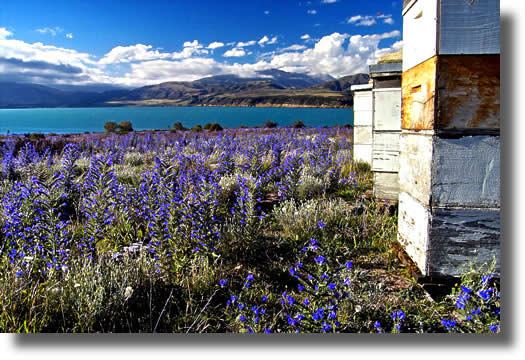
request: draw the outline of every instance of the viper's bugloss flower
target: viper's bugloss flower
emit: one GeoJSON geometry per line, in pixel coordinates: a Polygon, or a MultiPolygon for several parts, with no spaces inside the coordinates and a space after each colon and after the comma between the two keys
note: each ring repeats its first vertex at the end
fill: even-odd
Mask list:
{"type": "Polygon", "coordinates": [[[325,260],[325,257],[321,255],[320,255],[316,257],[315,256],[314,260],[317,264],[321,265],[325,260]]]}
{"type": "Polygon", "coordinates": [[[472,292],[472,290],[468,288],[467,287],[462,285],[462,290],[463,292],[468,294],[472,292]]]}
{"type": "Polygon", "coordinates": [[[488,291],[485,291],[481,290],[477,293],[478,295],[478,296],[482,298],[485,302],[486,301],[490,298],[490,295],[488,291]]]}
{"type": "Polygon", "coordinates": [[[220,283],[221,286],[226,286],[227,285],[227,281],[226,280],[222,280],[221,278],[220,283]]]}

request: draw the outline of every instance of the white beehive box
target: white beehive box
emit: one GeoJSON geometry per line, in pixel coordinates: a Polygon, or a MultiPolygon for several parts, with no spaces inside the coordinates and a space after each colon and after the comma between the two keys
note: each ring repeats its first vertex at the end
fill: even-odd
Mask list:
{"type": "Polygon", "coordinates": [[[403,72],[437,55],[486,54],[500,54],[500,5],[499,0],[413,0],[404,2],[403,19],[403,72]]]}

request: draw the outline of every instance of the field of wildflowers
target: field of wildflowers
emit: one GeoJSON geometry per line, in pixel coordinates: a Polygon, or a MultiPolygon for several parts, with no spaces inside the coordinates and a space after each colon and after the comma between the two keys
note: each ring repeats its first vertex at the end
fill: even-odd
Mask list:
{"type": "Polygon", "coordinates": [[[346,128],[273,128],[193,132],[183,131],[131,132],[127,134],[49,135],[44,137],[8,136],[0,139],[0,332],[217,332],[277,333],[314,332],[388,333],[411,332],[499,332],[499,286],[488,270],[466,275],[448,296],[433,301],[409,275],[391,250],[396,237],[397,213],[395,205],[363,195],[371,189],[371,174],[366,165],[351,161],[352,132],[346,128]]]}

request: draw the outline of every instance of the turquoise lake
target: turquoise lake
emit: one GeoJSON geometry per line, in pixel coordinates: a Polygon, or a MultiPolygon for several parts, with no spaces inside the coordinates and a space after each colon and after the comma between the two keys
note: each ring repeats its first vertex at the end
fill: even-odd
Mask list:
{"type": "Polygon", "coordinates": [[[198,124],[219,122],[223,127],[237,127],[243,125],[250,127],[261,126],[268,120],[275,122],[280,126],[290,125],[299,120],[308,126],[317,127],[353,124],[353,109],[292,108],[252,108],[230,107],[122,107],[120,108],[68,108],[24,109],[0,109],[0,134],[6,134],[9,130],[11,134],[38,133],[68,133],[103,132],[105,123],[109,121],[119,122],[124,121],[131,121],[135,130],[166,129],[176,122],[180,122],[186,127],[190,128],[198,124]]]}

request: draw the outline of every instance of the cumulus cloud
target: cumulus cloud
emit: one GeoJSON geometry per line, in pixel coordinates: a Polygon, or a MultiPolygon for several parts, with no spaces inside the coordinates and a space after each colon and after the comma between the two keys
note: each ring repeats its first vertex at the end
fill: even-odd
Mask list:
{"type": "Polygon", "coordinates": [[[42,34],[49,34],[54,37],[55,36],[59,33],[63,31],[63,29],[57,26],[53,28],[51,28],[47,27],[34,30],[42,34]]]}
{"type": "Polygon", "coordinates": [[[394,31],[389,33],[369,35],[352,35],[335,33],[323,37],[316,43],[313,49],[307,49],[301,52],[293,52],[280,54],[273,57],[270,62],[271,67],[279,68],[288,71],[307,72],[313,74],[329,74],[336,77],[368,71],[367,65],[375,62],[377,58],[385,53],[391,52],[393,47],[382,49],[379,48],[380,41],[384,39],[395,38],[400,36],[400,31],[394,31]]]}
{"type": "Polygon", "coordinates": [[[305,34],[300,37],[302,40],[306,40],[310,39],[310,35],[309,34],[305,34]]]}
{"type": "Polygon", "coordinates": [[[317,14],[317,11],[314,9],[310,10],[307,10],[307,12],[308,14],[313,15],[317,14]]]}
{"type": "Polygon", "coordinates": [[[1,27],[3,28],[0,28],[0,40],[3,40],[13,35],[13,33],[9,31],[5,28],[1,27]]]}
{"type": "Polygon", "coordinates": [[[31,44],[19,40],[2,38],[0,40],[0,78],[4,81],[30,82],[43,84],[62,83],[95,83],[110,82],[111,78],[98,68],[96,60],[88,54],[78,52],[74,50],[57,47],[43,44],[39,42],[31,44]]]}
{"type": "Polygon", "coordinates": [[[277,43],[277,37],[275,36],[270,39],[269,37],[265,35],[257,42],[261,47],[264,47],[264,45],[269,45],[277,43]]]}
{"type": "Polygon", "coordinates": [[[118,46],[114,48],[103,57],[99,62],[102,66],[103,65],[118,63],[122,63],[136,61],[141,61],[165,58],[172,56],[168,53],[161,53],[157,50],[151,50],[153,45],[135,44],[137,45],[125,46],[118,46]]]}
{"type": "Polygon", "coordinates": [[[73,34],[71,33],[70,33],[66,34],[66,36],[67,38],[72,39],[73,38],[73,34]]]}
{"type": "Polygon", "coordinates": [[[242,42],[238,42],[236,46],[236,47],[240,48],[250,46],[256,45],[254,44],[258,43],[254,40],[250,40],[252,41],[242,42]]]}
{"type": "Polygon", "coordinates": [[[182,59],[191,57],[194,55],[208,54],[208,50],[204,49],[202,44],[195,40],[191,42],[187,41],[183,43],[183,50],[179,52],[165,53],[156,50],[152,50],[152,45],[139,44],[128,46],[118,46],[114,48],[103,57],[99,62],[100,65],[104,65],[120,63],[125,63],[139,61],[143,61],[169,58],[176,59],[182,59]]]}
{"type": "Polygon", "coordinates": [[[363,15],[359,15],[353,16],[347,19],[347,23],[350,24],[354,24],[357,26],[371,26],[376,24],[378,20],[382,20],[384,24],[385,23],[390,25],[394,23],[394,21],[391,14],[387,15],[379,13],[377,16],[363,15]]]}
{"type": "Polygon", "coordinates": [[[225,57],[241,57],[247,55],[247,54],[244,49],[240,48],[234,48],[227,51],[222,55],[225,57]]]}
{"type": "Polygon", "coordinates": [[[225,44],[221,42],[213,42],[208,45],[207,49],[209,49],[213,50],[224,46],[225,44]]]}
{"type": "Polygon", "coordinates": [[[367,16],[355,15],[346,20],[348,24],[354,24],[358,26],[371,26],[375,24],[376,24],[376,22],[375,17],[371,16],[367,16]]]}
{"type": "Polygon", "coordinates": [[[290,46],[289,46],[280,50],[282,52],[293,51],[297,51],[306,49],[306,46],[297,44],[295,44],[290,46]]]}
{"type": "Polygon", "coordinates": [[[325,4],[332,4],[337,2],[339,0],[322,0],[322,3],[325,4]]]}
{"type": "MultiPolygon", "coordinates": [[[[196,40],[184,42],[181,52],[165,52],[150,45],[142,44],[116,47],[100,58],[73,50],[37,43],[31,44],[9,38],[13,34],[4,28],[0,28],[0,79],[48,84],[59,83],[69,84],[110,83],[135,87],[169,81],[192,81],[203,77],[222,74],[234,74],[246,77],[254,76],[257,71],[275,68],[287,71],[314,74],[329,74],[336,77],[368,71],[368,65],[376,61],[378,57],[401,48],[403,42],[397,41],[391,46],[380,48],[380,42],[385,39],[394,40],[400,37],[400,31],[394,31],[381,34],[353,35],[335,32],[318,40],[307,39],[316,45],[309,49],[303,45],[295,44],[274,52],[267,52],[254,63],[238,63],[230,60],[250,54],[245,48],[235,46],[223,54],[225,61],[220,61],[205,55],[223,43],[213,42],[205,47],[196,40]]],[[[277,41],[277,37],[266,35],[259,40],[264,46],[277,41]]]]}
{"type": "MultiPolygon", "coordinates": [[[[302,45],[294,44],[285,51],[265,53],[261,60],[255,63],[231,64],[214,60],[216,59],[194,57],[180,60],[166,59],[140,62],[131,64],[131,71],[121,77],[112,79],[118,84],[130,86],[139,86],[167,81],[192,81],[203,77],[222,74],[234,74],[239,76],[248,77],[254,76],[257,71],[275,68],[286,71],[313,74],[328,74],[337,77],[364,72],[368,72],[368,65],[374,63],[378,58],[386,53],[398,50],[402,45],[401,40],[388,47],[380,48],[380,40],[400,38],[400,31],[394,31],[381,34],[363,35],[355,35],[335,33],[322,37],[313,48],[306,48],[302,45]]],[[[239,48],[234,48],[224,53],[225,57],[237,57],[246,55],[246,50],[239,48]]]]}

